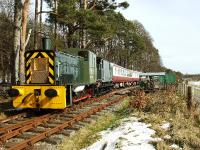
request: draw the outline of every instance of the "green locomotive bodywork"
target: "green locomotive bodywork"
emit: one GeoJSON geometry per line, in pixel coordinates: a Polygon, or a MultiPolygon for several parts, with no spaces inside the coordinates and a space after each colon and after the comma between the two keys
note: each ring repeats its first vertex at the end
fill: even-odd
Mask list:
{"type": "Polygon", "coordinates": [[[73,49],[73,53],[71,52],[67,53],[63,52],[58,52],[57,51],[55,60],[56,66],[55,65],[56,74],[56,81],[63,85],[87,85],[95,83],[97,79],[96,57],[97,56],[93,53],[86,50],[73,49]]]}
{"type": "Polygon", "coordinates": [[[99,57],[97,57],[97,80],[101,82],[111,82],[112,80],[112,75],[113,77],[112,72],[112,66],[110,62],[99,57]]]}
{"type": "Polygon", "coordinates": [[[81,83],[83,82],[81,78],[81,66],[83,59],[83,58],[71,55],[66,53],[61,52],[57,52],[59,53],[56,53],[56,59],[55,57],[56,67],[55,65],[56,73],[56,81],[63,85],[74,84],[81,83]]]}

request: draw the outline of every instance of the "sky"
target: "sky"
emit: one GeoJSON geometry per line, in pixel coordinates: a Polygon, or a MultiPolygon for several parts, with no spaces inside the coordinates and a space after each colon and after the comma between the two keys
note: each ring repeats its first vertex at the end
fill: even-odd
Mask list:
{"type": "MultiPolygon", "coordinates": [[[[128,2],[130,6],[127,9],[119,10],[128,20],[137,20],[142,23],[145,28],[151,35],[154,41],[154,45],[159,51],[164,66],[174,70],[179,71],[190,74],[200,73],[200,20],[199,16],[200,14],[200,0],[117,0],[117,2],[126,1],[128,2]]],[[[33,5],[34,0],[31,0],[33,5]]],[[[48,8],[45,6],[46,10],[48,8]]]]}
{"type": "MultiPolygon", "coordinates": [[[[154,41],[154,45],[159,51],[164,66],[183,73],[200,73],[200,20],[200,0],[126,0],[130,4],[129,8],[119,11],[129,20],[137,20],[143,24],[146,29],[152,37],[154,41]]],[[[119,2],[124,0],[117,0],[119,2]]]]}

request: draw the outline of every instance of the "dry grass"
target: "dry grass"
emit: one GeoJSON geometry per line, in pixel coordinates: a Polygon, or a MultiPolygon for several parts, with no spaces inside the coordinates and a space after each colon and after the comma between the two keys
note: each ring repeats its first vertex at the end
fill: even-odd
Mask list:
{"type": "Polygon", "coordinates": [[[84,128],[79,131],[71,138],[66,139],[66,141],[61,148],[61,149],[66,150],[77,150],[85,147],[90,145],[90,144],[95,142],[99,137],[100,136],[94,133],[97,133],[105,129],[108,127],[110,127],[110,124],[112,124],[112,122],[116,120],[114,116],[112,114],[108,114],[103,117],[100,117],[97,121],[93,121],[91,124],[84,128]]]}
{"type": "Polygon", "coordinates": [[[67,138],[63,144],[59,147],[59,149],[64,150],[78,150],[82,148],[86,147],[97,141],[100,138],[98,134],[97,133],[108,128],[114,128],[120,124],[119,120],[125,116],[130,112],[128,110],[127,112],[129,105],[129,99],[126,100],[119,104],[114,107],[114,113],[107,113],[99,118],[91,123],[77,132],[75,135],[70,138],[67,138]]]}
{"type": "Polygon", "coordinates": [[[159,93],[149,94],[145,96],[146,100],[147,100],[146,105],[142,110],[137,108],[138,109],[133,109],[134,114],[139,117],[144,121],[152,124],[152,128],[157,131],[157,135],[160,137],[164,137],[166,135],[170,135],[171,139],[164,140],[163,142],[155,143],[154,144],[157,150],[158,149],[170,149],[169,146],[174,143],[178,145],[184,149],[200,149],[200,115],[199,106],[197,105],[193,105],[192,109],[188,112],[185,99],[176,93],[174,92],[157,92],[159,93]],[[171,126],[172,127],[168,130],[164,130],[159,126],[163,124],[163,120],[164,121],[170,122],[171,126]]]}
{"type": "Polygon", "coordinates": [[[13,108],[11,99],[3,99],[1,96],[0,99],[0,120],[3,119],[5,119],[7,117],[5,113],[4,115],[4,111],[8,109],[13,108]]]}
{"type": "Polygon", "coordinates": [[[3,113],[0,113],[0,120],[7,118],[5,117],[7,116],[3,113]]]}
{"type": "Polygon", "coordinates": [[[186,100],[175,92],[166,92],[164,91],[162,92],[151,93],[143,96],[143,93],[138,94],[138,97],[130,97],[130,100],[127,100],[120,105],[117,105],[114,113],[108,113],[94,121],[91,124],[77,132],[73,137],[66,139],[65,143],[59,149],[77,150],[85,147],[93,143],[99,139],[99,135],[95,134],[97,133],[110,127],[110,128],[115,127],[119,125],[119,120],[124,117],[130,114],[135,116],[141,118],[141,121],[151,124],[153,129],[157,132],[155,136],[165,139],[160,142],[152,142],[155,148],[159,150],[169,150],[173,148],[168,147],[173,144],[177,145],[185,150],[199,150],[200,148],[200,106],[195,103],[190,111],[187,109],[187,105],[186,100]],[[171,126],[167,131],[161,128],[163,121],[170,122],[171,126]],[[170,139],[164,138],[167,134],[172,137],[170,139]],[[142,101],[138,100],[142,97],[142,101]]]}

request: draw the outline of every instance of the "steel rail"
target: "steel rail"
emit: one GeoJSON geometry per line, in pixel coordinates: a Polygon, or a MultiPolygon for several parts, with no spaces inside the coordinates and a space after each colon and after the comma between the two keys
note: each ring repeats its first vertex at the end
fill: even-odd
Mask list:
{"type": "Polygon", "coordinates": [[[14,145],[7,150],[20,150],[30,146],[33,146],[34,144],[35,143],[50,136],[51,135],[60,131],[65,128],[70,127],[75,123],[89,117],[94,114],[102,110],[111,105],[120,101],[126,97],[127,96],[122,96],[114,100],[110,101],[105,104],[102,104],[99,106],[92,108],[91,109],[87,111],[74,116],[72,119],[65,122],[53,128],[49,129],[48,130],[44,132],[34,136],[26,140],[14,145]]]}
{"type": "Polygon", "coordinates": [[[15,125],[11,125],[3,128],[0,128],[0,134],[12,132],[12,130],[14,130],[25,126],[31,124],[36,121],[41,119],[46,118],[52,115],[52,114],[49,113],[49,114],[44,115],[39,117],[28,120],[21,123],[15,125]]]}
{"type": "Polygon", "coordinates": [[[5,119],[0,120],[0,124],[3,123],[5,123],[9,121],[14,120],[18,118],[24,117],[28,114],[25,112],[23,113],[22,113],[8,117],[5,119]]]}
{"type": "MultiPolygon", "coordinates": [[[[69,112],[78,110],[82,108],[86,105],[87,106],[93,103],[93,102],[97,102],[110,97],[120,91],[128,90],[126,89],[121,89],[123,90],[116,90],[102,96],[98,98],[93,98],[92,100],[86,101],[77,105],[75,105],[72,107],[67,108],[62,111],[59,112],[61,113],[53,113],[41,116],[37,118],[32,119],[22,123],[15,125],[9,126],[4,128],[0,128],[0,133],[6,133],[0,136],[0,142],[2,145],[5,141],[14,137],[22,134],[22,133],[34,128],[46,122],[55,117],[57,116],[55,115],[59,115],[59,117],[64,117],[61,115],[64,115],[69,112]]],[[[127,88],[129,89],[131,88],[127,88]]]]}
{"type": "MultiPolygon", "coordinates": [[[[10,126],[4,128],[0,128],[0,133],[6,133],[0,136],[0,140],[1,142],[5,142],[7,140],[23,133],[24,132],[34,128],[52,119],[58,115],[60,114],[47,114],[40,117],[36,118],[35,118],[19,124],[10,126]]],[[[79,105],[75,105],[74,107],[69,108],[63,111],[66,113],[79,109],[83,108],[85,106],[94,103],[92,102],[97,102],[107,98],[111,96],[114,93],[109,93],[109,94],[102,96],[98,98],[95,98],[91,100],[85,102],[79,105]]]]}

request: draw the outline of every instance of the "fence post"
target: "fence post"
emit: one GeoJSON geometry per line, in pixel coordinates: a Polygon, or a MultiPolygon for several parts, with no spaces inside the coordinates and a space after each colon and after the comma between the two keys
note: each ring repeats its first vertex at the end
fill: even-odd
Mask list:
{"type": "Polygon", "coordinates": [[[193,87],[189,86],[187,88],[187,106],[188,110],[191,110],[192,104],[192,88],[193,87]]]}
{"type": "Polygon", "coordinates": [[[185,96],[187,99],[188,95],[188,85],[186,83],[186,94],[185,96]]]}

